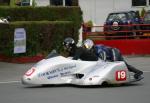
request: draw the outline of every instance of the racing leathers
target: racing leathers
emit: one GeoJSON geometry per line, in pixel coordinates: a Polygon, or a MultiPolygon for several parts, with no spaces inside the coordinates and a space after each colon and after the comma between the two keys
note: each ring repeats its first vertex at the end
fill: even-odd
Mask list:
{"type": "Polygon", "coordinates": [[[73,46],[70,52],[69,51],[69,56],[73,57],[73,60],[82,59],[80,60],[87,61],[97,61],[98,59],[98,58],[95,53],[96,52],[91,51],[93,50],[88,50],[82,47],[78,47],[74,46],[74,48],[73,46]]]}
{"type": "Polygon", "coordinates": [[[85,49],[81,47],[80,47],[76,49],[75,52],[74,56],[73,57],[74,60],[80,59],[84,61],[97,61],[98,59],[98,58],[95,53],[89,50],[85,49]]]}
{"type": "Polygon", "coordinates": [[[134,79],[139,79],[140,77],[143,73],[143,72],[128,64],[123,57],[120,51],[119,50],[119,49],[106,46],[102,45],[96,45],[95,47],[96,55],[100,58],[105,61],[112,61],[110,62],[117,61],[124,61],[127,67],[130,72],[134,72],[135,73],[134,77],[136,78],[134,79]]]}

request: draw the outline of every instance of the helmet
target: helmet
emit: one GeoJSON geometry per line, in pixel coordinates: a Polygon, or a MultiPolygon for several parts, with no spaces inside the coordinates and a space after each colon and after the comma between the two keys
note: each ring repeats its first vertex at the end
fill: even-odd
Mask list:
{"type": "Polygon", "coordinates": [[[75,42],[73,38],[69,37],[67,37],[63,42],[63,44],[66,50],[67,49],[69,52],[73,47],[74,45],[75,47],[75,42]]]}
{"type": "Polygon", "coordinates": [[[9,21],[12,19],[10,18],[12,17],[8,16],[5,18],[9,21]]]}
{"type": "Polygon", "coordinates": [[[94,45],[93,41],[91,39],[87,39],[83,42],[83,46],[87,49],[90,50],[94,45]]]}

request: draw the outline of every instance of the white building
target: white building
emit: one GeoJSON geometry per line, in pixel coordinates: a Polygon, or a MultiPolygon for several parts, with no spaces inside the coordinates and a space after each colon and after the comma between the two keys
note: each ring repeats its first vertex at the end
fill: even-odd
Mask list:
{"type": "MultiPolygon", "coordinates": [[[[150,9],[150,0],[77,0],[79,1],[79,5],[81,8],[83,12],[83,18],[85,22],[91,20],[97,25],[103,25],[108,14],[108,13],[116,11],[120,11],[133,10],[137,10],[141,11],[143,9],[141,8],[150,9]]],[[[50,3],[53,1],[62,1],[62,6],[66,6],[65,5],[66,0],[35,0],[35,1],[38,7],[39,6],[43,6],[54,5],[50,3]]]]}
{"type": "Polygon", "coordinates": [[[144,0],[146,1],[146,5],[144,6],[145,5],[141,6],[134,6],[132,3],[132,1],[139,1],[137,0],[79,0],[79,4],[83,12],[83,17],[85,21],[91,20],[97,24],[98,25],[103,25],[105,21],[108,14],[108,13],[116,11],[120,11],[133,10],[137,10],[141,11],[143,7],[146,9],[150,9],[150,0],[144,0]]]}

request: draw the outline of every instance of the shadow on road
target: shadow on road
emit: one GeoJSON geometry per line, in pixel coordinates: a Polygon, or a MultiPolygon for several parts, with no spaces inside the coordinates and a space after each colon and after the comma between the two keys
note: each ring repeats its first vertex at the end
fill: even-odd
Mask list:
{"type": "Polygon", "coordinates": [[[140,83],[133,83],[131,84],[124,84],[114,85],[110,84],[106,85],[98,85],[90,86],[92,85],[86,86],[82,86],[70,84],[66,84],[56,85],[49,85],[49,84],[34,86],[25,86],[24,88],[32,89],[31,88],[33,89],[40,88],[55,88],[68,87],[82,88],[83,88],[87,89],[85,88],[89,89],[92,88],[90,89],[95,88],[119,88],[126,87],[137,86],[141,86],[144,84],[140,83]]]}

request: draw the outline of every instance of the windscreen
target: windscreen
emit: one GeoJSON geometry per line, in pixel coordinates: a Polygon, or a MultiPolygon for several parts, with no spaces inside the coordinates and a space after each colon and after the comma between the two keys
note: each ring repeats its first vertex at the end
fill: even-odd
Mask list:
{"type": "Polygon", "coordinates": [[[46,58],[47,59],[54,57],[59,56],[59,55],[56,50],[52,50],[48,55],[46,58]]]}
{"type": "Polygon", "coordinates": [[[110,14],[107,20],[110,21],[114,20],[115,19],[119,19],[123,21],[125,21],[127,18],[125,14],[123,13],[118,13],[114,14],[110,14]]]}

